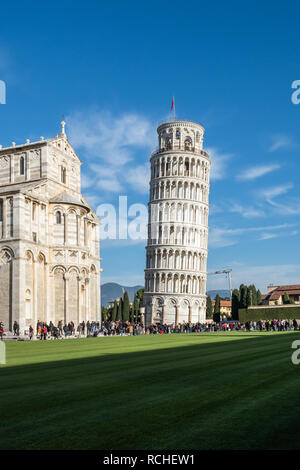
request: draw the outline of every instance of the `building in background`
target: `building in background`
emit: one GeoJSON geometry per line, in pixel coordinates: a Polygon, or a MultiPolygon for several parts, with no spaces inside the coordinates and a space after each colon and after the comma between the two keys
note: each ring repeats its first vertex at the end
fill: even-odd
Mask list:
{"type": "MultiPolygon", "coordinates": [[[[221,316],[231,317],[232,313],[232,304],[230,300],[220,300],[220,312],[221,316]]],[[[212,303],[214,309],[215,304],[215,300],[212,300],[212,303]]]]}
{"type": "Polygon", "coordinates": [[[296,304],[300,304],[300,285],[275,286],[272,285],[267,287],[268,291],[267,295],[262,295],[262,305],[284,305],[284,295],[287,294],[290,301],[296,304]]]}
{"type": "Polygon", "coordinates": [[[160,322],[173,324],[204,321],[206,314],[206,278],[208,222],[209,205],[208,207],[210,161],[208,153],[203,150],[203,141],[204,129],[201,125],[187,121],[175,121],[162,124],[158,128],[159,148],[152,152],[149,212],[148,239],[146,250],[145,288],[144,299],[146,325],[160,322]]]}
{"type": "Polygon", "coordinates": [[[99,220],[81,193],[80,176],[81,163],[65,134],[65,123],[62,121],[62,132],[53,139],[46,140],[42,138],[37,142],[16,146],[14,142],[12,147],[0,149],[0,321],[4,321],[6,329],[11,329],[14,321],[19,322],[21,332],[30,325],[35,326],[37,321],[59,323],[72,321],[76,324],[84,320],[100,320],[100,269],[99,220]]]}

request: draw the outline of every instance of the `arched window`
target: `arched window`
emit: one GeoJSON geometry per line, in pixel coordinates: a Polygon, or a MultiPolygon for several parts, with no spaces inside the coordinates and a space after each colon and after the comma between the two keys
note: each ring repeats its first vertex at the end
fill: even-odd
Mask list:
{"type": "Polygon", "coordinates": [[[180,139],[180,129],[176,129],[176,139],[180,139]]]}
{"type": "Polygon", "coordinates": [[[20,175],[24,175],[25,173],[25,160],[23,156],[20,159],[20,175]]]}
{"type": "Polygon", "coordinates": [[[185,150],[192,150],[192,142],[191,138],[187,137],[189,138],[186,138],[184,143],[185,145],[185,150]]]}
{"type": "Polygon", "coordinates": [[[56,214],[56,224],[61,224],[62,220],[61,213],[59,210],[56,214]]]}

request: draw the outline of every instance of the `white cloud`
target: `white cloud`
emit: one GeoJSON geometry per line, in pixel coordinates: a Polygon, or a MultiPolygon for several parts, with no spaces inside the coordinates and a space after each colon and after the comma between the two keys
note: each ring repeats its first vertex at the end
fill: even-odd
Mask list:
{"type": "Polygon", "coordinates": [[[281,230],[297,226],[294,224],[286,224],[282,224],[267,226],[250,227],[230,229],[232,228],[224,228],[214,227],[210,230],[208,238],[208,243],[210,248],[217,248],[235,245],[239,243],[241,236],[250,232],[269,232],[275,230],[281,230]]]}
{"type": "Polygon", "coordinates": [[[273,152],[281,148],[288,148],[293,147],[298,145],[289,137],[285,135],[281,134],[277,134],[277,135],[272,136],[272,144],[269,149],[270,152],[273,152]]]}
{"type": "Polygon", "coordinates": [[[218,248],[222,247],[231,246],[237,244],[239,240],[238,240],[237,236],[239,233],[232,229],[227,229],[214,227],[209,231],[208,240],[208,244],[210,248],[218,248]]]}
{"type": "Polygon", "coordinates": [[[229,160],[233,157],[233,154],[223,154],[219,152],[216,148],[208,148],[207,150],[210,156],[211,162],[211,171],[210,176],[211,180],[217,180],[222,179],[226,177],[227,168],[227,164],[229,160]]]}
{"type": "Polygon", "coordinates": [[[235,177],[239,180],[252,180],[265,175],[271,172],[280,168],[280,165],[276,164],[271,164],[269,165],[256,166],[246,169],[248,170],[245,170],[239,174],[235,177]]]}
{"type": "Polygon", "coordinates": [[[119,116],[112,116],[111,112],[95,111],[90,113],[77,112],[67,118],[69,135],[74,147],[81,149],[94,159],[101,159],[109,163],[116,165],[123,165],[133,159],[135,148],[154,147],[154,128],[148,119],[135,113],[125,113],[119,116]]]}
{"type": "Polygon", "coordinates": [[[94,182],[94,179],[87,175],[88,174],[82,173],[81,176],[81,185],[82,189],[84,189],[88,188],[92,186],[94,182]]]}
{"type": "Polygon", "coordinates": [[[138,192],[143,193],[148,193],[149,189],[150,174],[150,170],[149,165],[140,165],[133,168],[128,169],[128,170],[124,175],[125,180],[130,184],[132,189],[134,189],[138,192]]]}
{"type": "Polygon", "coordinates": [[[145,117],[134,113],[125,113],[119,116],[114,116],[110,113],[94,111],[90,113],[77,112],[67,118],[69,135],[73,145],[88,156],[88,170],[82,181],[84,188],[100,190],[107,192],[121,192],[127,189],[142,193],[147,193],[149,189],[149,165],[135,165],[136,151],[141,151],[144,156],[144,160],[148,161],[150,154],[150,149],[154,147],[155,137],[154,125],[145,117]]]}
{"type": "Polygon", "coordinates": [[[286,215],[299,215],[300,213],[300,199],[298,198],[288,198],[290,199],[286,199],[284,203],[279,203],[271,199],[268,200],[268,202],[271,206],[275,208],[277,214],[286,215]]]}
{"type": "Polygon", "coordinates": [[[289,198],[285,198],[283,202],[278,202],[274,200],[275,197],[280,196],[286,193],[295,186],[291,183],[286,184],[278,186],[271,188],[266,189],[260,192],[260,193],[273,208],[276,209],[276,214],[287,215],[300,215],[300,198],[291,197],[289,198]]]}
{"type": "Polygon", "coordinates": [[[279,236],[279,234],[266,233],[262,233],[258,239],[261,240],[267,240],[275,238],[278,238],[279,236]]]}
{"type": "Polygon", "coordinates": [[[293,188],[293,184],[291,183],[286,183],[288,184],[280,185],[260,191],[260,194],[266,198],[268,200],[269,200],[277,196],[282,195],[289,191],[289,190],[293,188]]]}
{"type": "Polygon", "coordinates": [[[243,217],[248,218],[264,217],[265,215],[264,211],[260,209],[253,207],[244,207],[236,203],[230,204],[229,211],[233,213],[238,213],[242,215],[243,217]]]}
{"type": "Polygon", "coordinates": [[[123,187],[120,183],[117,178],[115,178],[111,177],[113,178],[108,178],[102,179],[100,178],[97,182],[97,188],[100,190],[111,192],[121,192],[123,191],[123,187]]]}
{"type": "Polygon", "coordinates": [[[98,204],[99,205],[102,201],[101,197],[97,194],[91,194],[87,192],[83,191],[83,194],[89,205],[95,210],[96,210],[98,204]]]}

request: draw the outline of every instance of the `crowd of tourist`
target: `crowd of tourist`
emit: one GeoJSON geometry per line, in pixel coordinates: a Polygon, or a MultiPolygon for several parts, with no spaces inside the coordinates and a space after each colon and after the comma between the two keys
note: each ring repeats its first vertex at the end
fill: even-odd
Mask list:
{"type": "MultiPolygon", "coordinates": [[[[221,322],[209,322],[190,324],[191,323],[173,324],[153,324],[146,328],[142,323],[137,323],[117,321],[112,321],[96,322],[94,321],[80,322],[76,328],[74,322],[65,323],[61,320],[55,326],[51,320],[49,324],[38,321],[35,329],[30,325],[25,335],[31,340],[36,339],[43,340],[82,337],[113,336],[138,335],[145,334],[165,334],[188,333],[216,332],[221,331],[264,331],[268,332],[283,331],[296,331],[300,329],[297,320],[262,320],[243,323],[228,320],[221,322]]],[[[18,322],[15,321],[13,325],[13,336],[20,337],[20,328],[18,322]]],[[[0,340],[5,334],[5,330],[3,322],[0,322],[0,340]]]]}

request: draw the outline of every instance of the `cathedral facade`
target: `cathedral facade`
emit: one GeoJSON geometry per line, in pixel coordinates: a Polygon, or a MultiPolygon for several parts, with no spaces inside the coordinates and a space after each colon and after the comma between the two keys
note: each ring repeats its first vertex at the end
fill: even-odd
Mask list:
{"type": "Polygon", "coordinates": [[[65,123],[62,121],[62,132],[54,138],[46,140],[41,137],[40,141],[32,143],[28,140],[24,145],[13,144],[8,148],[0,148],[0,321],[4,321],[5,329],[11,330],[15,320],[19,323],[21,332],[25,331],[31,324],[34,328],[37,321],[59,323],[73,321],[75,325],[84,320],[100,321],[101,304],[100,297],[100,265],[99,220],[81,193],[80,172],[81,162],[65,135],[65,123]]]}
{"type": "Polygon", "coordinates": [[[160,125],[157,130],[160,147],[152,153],[149,209],[148,242],[146,249],[145,289],[144,298],[146,324],[160,323],[175,324],[186,322],[193,323],[206,321],[206,292],[208,220],[209,207],[208,203],[209,189],[210,159],[208,154],[203,148],[204,128],[199,124],[187,121],[175,121],[160,125]]]}

